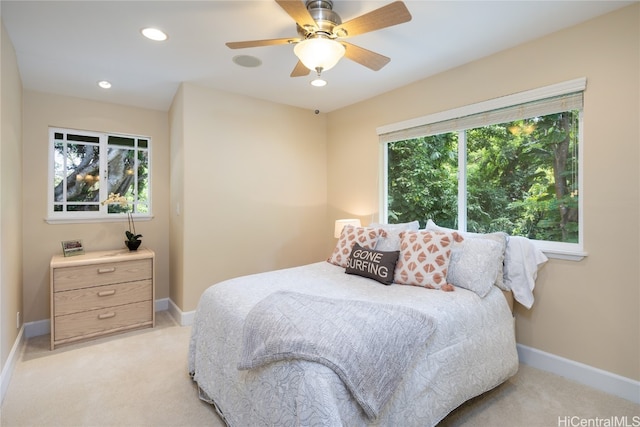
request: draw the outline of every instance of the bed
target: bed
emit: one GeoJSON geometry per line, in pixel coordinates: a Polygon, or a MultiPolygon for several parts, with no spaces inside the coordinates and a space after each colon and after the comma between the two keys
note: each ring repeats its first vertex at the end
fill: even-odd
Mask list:
{"type": "Polygon", "coordinates": [[[530,308],[537,270],[547,259],[525,239],[491,235],[455,234],[430,222],[425,230],[417,230],[417,222],[390,226],[379,224],[345,230],[328,261],[231,279],[211,286],[203,293],[196,311],[189,348],[189,372],[200,390],[200,398],[212,404],[228,426],[348,425],[352,426],[435,425],[462,403],[499,385],[518,371],[513,315],[505,291],[530,308]],[[433,274],[445,275],[442,287],[432,281],[425,285],[404,286],[397,282],[407,281],[400,271],[412,262],[417,243],[406,245],[409,238],[428,235],[431,240],[437,235],[448,256],[445,269],[433,274]],[[381,277],[382,266],[371,267],[374,260],[394,264],[393,279],[381,277]],[[442,289],[453,277],[457,283],[452,293],[442,289]],[[498,253],[498,261],[488,263],[486,257],[498,253]],[[473,283],[468,289],[459,285],[470,278],[473,283]],[[352,271],[360,256],[359,271],[352,271]],[[502,239],[504,243],[498,247],[492,243],[502,239]],[[451,276],[451,267],[456,271],[457,277],[451,276]],[[480,290],[478,280],[485,282],[480,290]]]}

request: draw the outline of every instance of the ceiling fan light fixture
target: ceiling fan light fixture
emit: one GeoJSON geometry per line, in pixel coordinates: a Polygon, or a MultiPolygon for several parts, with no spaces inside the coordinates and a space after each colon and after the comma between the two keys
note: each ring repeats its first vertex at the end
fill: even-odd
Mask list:
{"type": "Polygon", "coordinates": [[[326,71],[334,67],[337,63],[345,54],[346,49],[342,44],[334,40],[326,38],[313,38],[300,41],[294,48],[294,53],[303,64],[310,70],[314,71],[319,68],[326,71]]]}
{"type": "Polygon", "coordinates": [[[319,77],[310,82],[311,85],[315,87],[323,87],[327,85],[327,82],[321,78],[319,77]]]}

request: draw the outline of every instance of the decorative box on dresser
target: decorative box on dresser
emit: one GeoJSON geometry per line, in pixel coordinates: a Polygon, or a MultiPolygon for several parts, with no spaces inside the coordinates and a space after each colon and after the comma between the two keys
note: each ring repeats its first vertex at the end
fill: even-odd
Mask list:
{"type": "Polygon", "coordinates": [[[155,326],[155,298],[154,273],[155,253],[145,247],[136,251],[120,250],[89,252],[82,255],[67,257],[60,255],[53,256],[50,263],[51,315],[51,350],[62,344],[73,343],[122,332],[155,326]]]}

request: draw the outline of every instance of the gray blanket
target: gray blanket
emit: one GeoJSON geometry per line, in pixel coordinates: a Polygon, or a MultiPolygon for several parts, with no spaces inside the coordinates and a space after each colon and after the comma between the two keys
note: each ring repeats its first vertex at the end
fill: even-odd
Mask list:
{"type": "Polygon", "coordinates": [[[257,368],[276,361],[299,359],[320,363],[334,370],[371,420],[375,419],[401,382],[405,373],[425,348],[427,340],[435,328],[435,322],[427,315],[409,307],[352,300],[342,300],[285,291],[281,291],[264,298],[251,310],[245,321],[243,333],[242,351],[238,369],[243,370],[257,368]]]}

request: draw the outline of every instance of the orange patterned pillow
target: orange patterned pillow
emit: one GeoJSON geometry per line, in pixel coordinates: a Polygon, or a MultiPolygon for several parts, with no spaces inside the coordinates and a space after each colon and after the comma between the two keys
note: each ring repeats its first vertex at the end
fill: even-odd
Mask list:
{"type": "Polygon", "coordinates": [[[353,247],[356,242],[365,249],[374,249],[376,245],[378,238],[386,236],[386,234],[382,229],[371,227],[356,227],[352,225],[346,225],[343,229],[341,235],[331,256],[327,261],[335,265],[347,268],[348,259],[351,253],[353,247]]]}
{"type": "Polygon", "coordinates": [[[446,284],[447,270],[449,265],[452,246],[455,240],[459,242],[464,239],[457,232],[449,233],[434,231],[405,231],[400,234],[401,243],[400,254],[396,268],[394,282],[400,284],[419,286],[435,289],[439,289],[446,284]]]}

